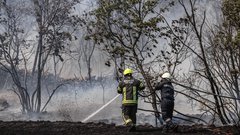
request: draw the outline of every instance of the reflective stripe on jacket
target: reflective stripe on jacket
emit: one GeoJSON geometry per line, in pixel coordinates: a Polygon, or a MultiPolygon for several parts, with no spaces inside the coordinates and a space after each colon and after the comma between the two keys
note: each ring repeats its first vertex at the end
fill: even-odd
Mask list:
{"type": "Polygon", "coordinates": [[[137,104],[138,102],[138,91],[143,90],[145,88],[144,84],[140,81],[132,77],[125,77],[123,81],[119,83],[118,88],[118,93],[121,94],[122,94],[122,104],[125,105],[137,104]]]}

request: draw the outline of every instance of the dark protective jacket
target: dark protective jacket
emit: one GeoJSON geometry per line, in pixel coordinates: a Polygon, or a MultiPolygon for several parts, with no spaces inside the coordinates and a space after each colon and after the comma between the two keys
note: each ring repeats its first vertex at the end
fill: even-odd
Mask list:
{"type": "Polygon", "coordinates": [[[161,92],[161,99],[164,100],[162,99],[174,100],[174,88],[170,80],[166,79],[163,78],[159,83],[157,83],[156,87],[155,85],[155,90],[160,90],[161,92]]]}
{"type": "Polygon", "coordinates": [[[144,84],[140,81],[136,79],[131,76],[126,76],[128,77],[125,77],[123,81],[120,82],[118,86],[118,90],[117,90],[119,94],[122,94],[122,104],[125,105],[137,105],[138,101],[138,92],[144,89],[145,88],[144,84]]]}

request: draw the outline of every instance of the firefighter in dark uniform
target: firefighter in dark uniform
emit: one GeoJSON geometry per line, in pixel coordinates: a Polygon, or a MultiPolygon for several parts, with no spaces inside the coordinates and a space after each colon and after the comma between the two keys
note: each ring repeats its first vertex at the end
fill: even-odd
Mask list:
{"type": "Polygon", "coordinates": [[[174,105],[174,88],[171,82],[171,77],[170,73],[166,72],[160,77],[162,78],[160,82],[155,86],[155,90],[160,90],[161,96],[161,105],[162,117],[165,122],[165,125],[163,127],[163,132],[168,132],[170,130],[175,130],[177,127],[177,125],[172,122],[173,113],[174,105]]]}
{"type": "Polygon", "coordinates": [[[136,117],[138,101],[138,92],[144,89],[145,88],[144,84],[140,81],[136,79],[132,76],[132,72],[133,73],[131,69],[128,68],[124,70],[124,80],[119,83],[117,92],[120,94],[122,94],[122,114],[123,120],[125,124],[126,125],[131,127],[129,131],[134,131],[137,129],[135,128],[136,122],[136,117]]]}

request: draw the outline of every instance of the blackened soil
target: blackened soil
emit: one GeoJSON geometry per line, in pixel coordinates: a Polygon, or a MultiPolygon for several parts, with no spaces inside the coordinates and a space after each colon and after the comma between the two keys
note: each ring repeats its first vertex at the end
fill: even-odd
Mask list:
{"type": "Polygon", "coordinates": [[[240,126],[222,126],[224,127],[207,126],[202,125],[184,126],[182,125],[178,127],[177,131],[170,133],[162,133],[162,127],[158,128],[150,126],[145,125],[137,126],[137,127],[135,132],[128,132],[128,127],[122,126],[117,126],[113,124],[97,123],[89,123],[73,122],[59,121],[55,122],[45,121],[14,121],[6,122],[0,121],[0,135],[165,135],[163,134],[172,135],[240,135],[240,126]]]}

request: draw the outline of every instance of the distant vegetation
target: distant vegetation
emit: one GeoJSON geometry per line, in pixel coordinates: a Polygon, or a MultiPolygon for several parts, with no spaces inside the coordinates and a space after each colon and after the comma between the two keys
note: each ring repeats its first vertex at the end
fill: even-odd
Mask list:
{"type": "MultiPolygon", "coordinates": [[[[173,76],[176,89],[176,93],[186,96],[194,105],[198,105],[202,113],[212,116],[213,122],[218,119],[224,124],[238,124],[240,119],[240,90],[239,86],[240,64],[240,0],[234,0],[210,1],[206,0],[175,0],[171,1],[157,0],[96,0],[92,3],[88,1],[89,7],[83,13],[76,9],[81,7],[82,1],[76,0],[6,0],[0,2],[0,48],[1,88],[6,80],[3,76],[9,76],[12,80],[14,93],[16,93],[22,106],[22,113],[40,112],[44,110],[46,106],[42,104],[42,96],[43,90],[49,90],[49,102],[56,91],[64,85],[63,81],[60,77],[66,69],[77,67],[77,72],[73,78],[81,82],[85,80],[89,81],[90,86],[92,81],[102,81],[107,75],[114,74],[116,80],[120,80],[122,76],[122,71],[127,67],[132,68],[136,76],[145,81],[147,88],[142,94],[146,102],[151,104],[156,117],[160,117],[159,105],[161,101],[158,94],[154,90],[154,86],[162,72],[169,71],[173,76]],[[115,72],[106,74],[102,73],[103,67],[97,67],[97,62],[103,62],[108,67],[113,67],[115,72]],[[95,80],[94,73],[95,72],[102,72],[98,74],[100,80],[95,80]],[[45,84],[53,86],[46,89],[45,84]]],[[[100,85],[104,88],[103,83],[100,85]]],[[[181,112],[174,110],[180,114],[181,112]]]]}

